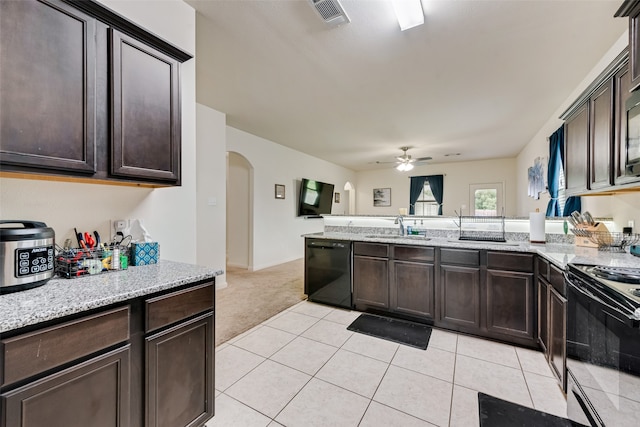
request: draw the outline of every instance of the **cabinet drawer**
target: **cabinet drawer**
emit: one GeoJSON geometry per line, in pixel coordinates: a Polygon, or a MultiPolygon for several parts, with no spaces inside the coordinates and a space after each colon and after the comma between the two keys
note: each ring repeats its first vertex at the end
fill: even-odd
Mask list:
{"type": "Polygon", "coordinates": [[[566,297],[566,289],[564,279],[563,271],[554,265],[550,263],[549,281],[553,287],[561,296],[566,297]]]}
{"type": "Polygon", "coordinates": [[[393,247],[393,258],[397,260],[411,261],[418,262],[433,262],[435,258],[435,249],[431,247],[405,246],[397,245],[393,247]]]}
{"type": "Polygon", "coordinates": [[[389,244],[372,243],[354,242],[354,255],[361,255],[377,257],[382,257],[387,258],[389,255],[389,244]]]}
{"type": "Polygon", "coordinates": [[[534,254],[526,253],[510,253],[494,251],[487,251],[487,268],[490,269],[515,271],[528,272],[534,272],[534,254]]]}
{"type": "Polygon", "coordinates": [[[4,359],[2,385],[9,384],[45,371],[129,339],[129,323],[130,313],[129,306],[125,306],[33,332],[2,340],[2,352],[4,359]]]}
{"type": "Polygon", "coordinates": [[[214,307],[214,284],[210,282],[195,287],[175,292],[169,294],[146,300],[145,304],[146,306],[146,332],[152,331],[179,321],[207,310],[212,310],[214,307]]]}
{"type": "Polygon", "coordinates": [[[478,250],[457,249],[441,248],[440,251],[442,264],[453,264],[473,266],[480,266],[480,251],[478,250]]]}
{"type": "Polygon", "coordinates": [[[541,256],[538,256],[538,267],[537,265],[538,270],[537,272],[538,276],[542,277],[546,280],[549,281],[549,273],[550,265],[549,261],[541,256]]]}

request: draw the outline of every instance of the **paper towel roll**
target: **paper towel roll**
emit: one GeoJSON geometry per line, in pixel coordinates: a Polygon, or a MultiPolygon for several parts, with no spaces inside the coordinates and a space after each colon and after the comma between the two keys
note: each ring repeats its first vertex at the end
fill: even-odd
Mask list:
{"type": "Polygon", "coordinates": [[[546,239],[545,232],[545,213],[541,212],[531,212],[530,215],[530,242],[535,243],[545,243],[546,239]]]}

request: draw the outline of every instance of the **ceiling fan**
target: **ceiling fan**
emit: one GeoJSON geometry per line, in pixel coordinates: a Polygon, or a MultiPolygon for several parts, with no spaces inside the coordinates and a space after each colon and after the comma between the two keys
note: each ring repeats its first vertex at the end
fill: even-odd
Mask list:
{"type": "Polygon", "coordinates": [[[396,169],[400,171],[411,171],[416,163],[433,159],[430,157],[411,158],[413,157],[406,152],[412,147],[406,147],[399,147],[404,153],[400,156],[395,157],[398,160],[391,162],[385,162],[377,161],[374,163],[379,164],[393,163],[397,164],[396,169]]]}

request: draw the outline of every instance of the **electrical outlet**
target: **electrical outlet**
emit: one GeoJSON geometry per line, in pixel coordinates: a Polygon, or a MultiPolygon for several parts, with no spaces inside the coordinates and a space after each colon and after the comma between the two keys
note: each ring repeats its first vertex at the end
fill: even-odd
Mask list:
{"type": "Polygon", "coordinates": [[[632,229],[635,228],[635,221],[633,220],[629,220],[628,222],[628,226],[632,228],[632,229]]]}
{"type": "Polygon", "coordinates": [[[113,225],[115,232],[121,232],[125,230],[126,226],[126,220],[114,220],[113,223],[113,225]]]}

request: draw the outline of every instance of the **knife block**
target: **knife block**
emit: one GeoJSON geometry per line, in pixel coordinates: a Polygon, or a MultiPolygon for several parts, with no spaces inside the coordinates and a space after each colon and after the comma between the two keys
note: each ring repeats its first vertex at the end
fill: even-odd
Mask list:
{"type": "MultiPolygon", "coordinates": [[[[573,228],[579,232],[607,232],[609,231],[606,226],[602,223],[597,223],[593,226],[583,225],[573,228]]],[[[598,244],[592,241],[589,237],[585,236],[580,236],[576,234],[575,237],[575,245],[578,246],[585,247],[598,248],[599,246],[598,244]]]]}

